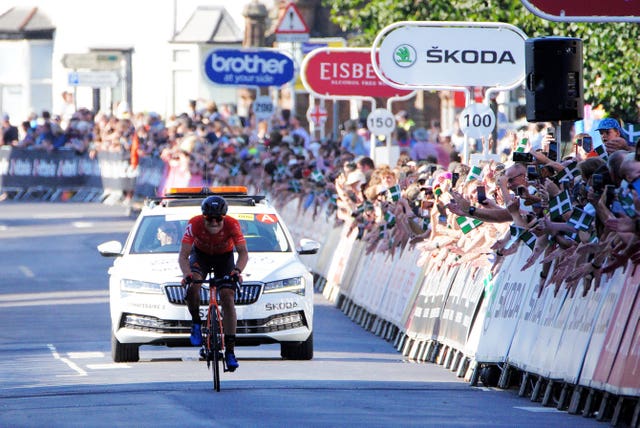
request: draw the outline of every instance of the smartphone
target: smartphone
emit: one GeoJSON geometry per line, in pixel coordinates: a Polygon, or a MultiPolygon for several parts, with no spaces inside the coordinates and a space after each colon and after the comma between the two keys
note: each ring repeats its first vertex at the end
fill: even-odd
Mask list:
{"type": "Polygon", "coordinates": [[[591,179],[594,192],[601,195],[604,189],[604,180],[602,174],[596,173],[592,175],[592,179],[591,179]]]}
{"type": "Polygon", "coordinates": [[[606,185],[605,188],[605,203],[607,207],[611,208],[615,199],[616,199],[616,190],[614,185],[606,185]]]}
{"type": "Polygon", "coordinates": [[[590,136],[585,136],[580,139],[580,143],[584,151],[587,153],[591,152],[593,149],[593,144],[592,137],[590,136]]]}
{"type": "Polygon", "coordinates": [[[550,136],[555,136],[555,128],[553,127],[548,127],[547,130],[547,134],[552,135],[550,136]]]}
{"type": "Polygon", "coordinates": [[[558,161],[558,146],[556,141],[552,141],[549,143],[548,158],[553,161],[558,161]]]}
{"type": "Polygon", "coordinates": [[[640,161],[640,141],[638,141],[637,143],[636,141],[635,152],[635,161],[640,161]]]}
{"type": "Polygon", "coordinates": [[[516,191],[517,191],[518,196],[522,196],[526,194],[526,187],[522,186],[519,186],[516,191]]]}
{"type": "Polygon", "coordinates": [[[552,177],[556,173],[554,169],[549,165],[543,165],[539,170],[540,177],[544,179],[544,178],[548,178],[552,177]]]}
{"type": "Polygon", "coordinates": [[[638,178],[631,183],[631,187],[640,195],[640,178],[638,178]]]}
{"type": "Polygon", "coordinates": [[[513,161],[516,162],[530,163],[533,162],[533,156],[531,153],[519,152],[513,152],[512,157],[513,161]]]}
{"type": "Polygon", "coordinates": [[[455,172],[451,174],[453,175],[452,176],[451,180],[452,184],[452,187],[455,187],[459,178],[459,173],[455,172]]]}
{"type": "Polygon", "coordinates": [[[476,188],[477,195],[477,199],[480,204],[484,204],[485,203],[487,198],[486,195],[485,186],[483,185],[478,185],[476,188]]]}

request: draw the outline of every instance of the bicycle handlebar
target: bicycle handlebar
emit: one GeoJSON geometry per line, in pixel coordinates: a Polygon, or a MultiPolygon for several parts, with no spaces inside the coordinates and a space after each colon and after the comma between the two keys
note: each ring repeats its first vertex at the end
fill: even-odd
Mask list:
{"type": "Polygon", "coordinates": [[[239,288],[240,284],[238,280],[234,279],[231,275],[226,275],[221,278],[213,278],[198,280],[192,279],[189,283],[200,284],[208,284],[211,286],[218,286],[222,285],[227,284],[234,286],[234,288],[239,288]]]}

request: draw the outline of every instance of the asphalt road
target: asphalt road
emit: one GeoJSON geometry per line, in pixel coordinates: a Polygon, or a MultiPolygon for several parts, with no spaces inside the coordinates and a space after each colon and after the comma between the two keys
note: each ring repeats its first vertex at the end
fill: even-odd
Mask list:
{"type": "Polygon", "coordinates": [[[212,391],[211,375],[194,348],[141,347],[141,362],[115,365],[110,358],[107,270],[113,260],[100,257],[95,246],[110,239],[124,240],[134,220],[124,207],[94,204],[0,203],[0,406],[0,427],[223,426],[227,427],[338,426],[360,427],[453,426],[527,427],[552,426],[604,426],[594,421],[541,406],[511,392],[471,386],[439,365],[409,362],[386,341],[360,328],[318,294],[316,298],[315,327],[315,358],[311,361],[282,361],[275,345],[236,350],[241,366],[236,373],[223,375],[221,393],[212,391]]]}

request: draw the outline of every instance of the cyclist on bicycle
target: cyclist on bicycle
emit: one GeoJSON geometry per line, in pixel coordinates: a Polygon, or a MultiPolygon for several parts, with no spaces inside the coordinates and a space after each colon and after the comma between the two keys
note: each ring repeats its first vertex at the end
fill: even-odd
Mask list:
{"type": "MultiPolygon", "coordinates": [[[[188,308],[192,318],[191,344],[199,347],[202,343],[200,305],[200,295],[201,283],[191,281],[204,279],[208,272],[213,272],[215,278],[221,278],[227,275],[239,282],[242,280],[241,273],[248,261],[248,253],[245,239],[238,221],[234,218],[226,216],[228,206],[226,200],[220,196],[208,196],[201,204],[202,214],[191,218],[183,235],[179,258],[179,265],[183,275],[182,285],[187,288],[186,297],[188,308]],[[239,257],[234,265],[234,246],[239,257]]],[[[236,334],[235,282],[218,286],[220,299],[224,315],[223,322],[226,349],[225,358],[229,370],[233,371],[239,366],[234,353],[235,338],[236,334]]]]}

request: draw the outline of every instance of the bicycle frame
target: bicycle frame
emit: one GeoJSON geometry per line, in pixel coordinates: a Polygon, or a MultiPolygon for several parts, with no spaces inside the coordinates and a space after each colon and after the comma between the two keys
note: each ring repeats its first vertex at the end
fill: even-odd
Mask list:
{"type": "Polygon", "coordinates": [[[194,283],[209,284],[209,304],[207,312],[207,318],[205,326],[202,331],[203,337],[203,344],[200,353],[202,357],[206,360],[208,369],[212,365],[214,389],[218,392],[220,391],[220,364],[222,362],[223,372],[229,371],[224,356],[225,349],[223,320],[217,296],[219,285],[233,283],[231,279],[227,277],[219,279],[211,277],[209,272],[209,279],[191,281],[194,283]]]}

